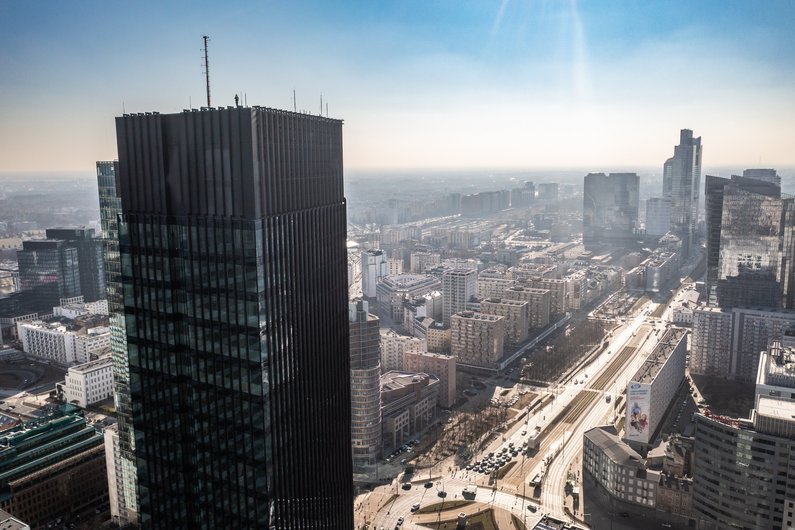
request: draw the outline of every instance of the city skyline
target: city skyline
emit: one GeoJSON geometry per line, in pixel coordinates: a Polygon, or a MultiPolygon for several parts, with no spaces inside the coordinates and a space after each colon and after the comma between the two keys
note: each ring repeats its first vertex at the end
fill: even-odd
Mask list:
{"type": "Polygon", "coordinates": [[[112,118],[126,112],[173,111],[204,105],[201,35],[209,35],[213,105],[233,105],[235,93],[252,103],[292,110],[295,89],[298,111],[320,112],[320,93],[331,117],[346,117],[346,165],[352,169],[582,167],[603,171],[641,165],[661,167],[677,130],[690,127],[704,137],[708,164],[774,167],[795,165],[789,149],[795,136],[789,124],[795,116],[794,36],[787,26],[795,7],[785,2],[765,3],[765,10],[749,4],[688,3],[685,18],[682,1],[657,7],[641,3],[611,4],[504,1],[500,3],[320,3],[187,4],[116,6],[86,2],[65,6],[48,2],[43,10],[10,3],[0,6],[2,57],[0,148],[0,172],[88,170],[95,160],[116,158],[112,118]]]}

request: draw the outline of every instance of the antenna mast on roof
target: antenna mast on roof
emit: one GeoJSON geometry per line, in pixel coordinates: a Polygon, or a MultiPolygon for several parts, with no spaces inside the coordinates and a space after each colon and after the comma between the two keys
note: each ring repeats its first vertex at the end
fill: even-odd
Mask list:
{"type": "Polygon", "coordinates": [[[204,46],[204,60],[206,83],[207,107],[211,107],[210,86],[209,71],[208,50],[208,46],[209,36],[203,36],[204,46]]]}

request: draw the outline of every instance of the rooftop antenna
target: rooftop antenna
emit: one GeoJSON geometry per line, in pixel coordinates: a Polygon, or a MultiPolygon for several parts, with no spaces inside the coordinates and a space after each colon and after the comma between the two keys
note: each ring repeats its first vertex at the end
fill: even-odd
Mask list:
{"type": "Polygon", "coordinates": [[[296,92],[294,88],[293,91],[293,96],[294,112],[297,112],[296,93],[296,92]]]}
{"type": "Polygon", "coordinates": [[[328,108],[328,103],[327,101],[325,105],[326,113],[326,117],[330,116],[329,115],[328,108]]]}
{"type": "Polygon", "coordinates": [[[211,107],[210,84],[209,73],[208,46],[209,36],[203,35],[204,48],[204,60],[206,83],[207,107],[211,107]]]}
{"type": "Polygon", "coordinates": [[[323,114],[323,101],[322,92],[320,95],[320,116],[324,115],[323,114]]]}

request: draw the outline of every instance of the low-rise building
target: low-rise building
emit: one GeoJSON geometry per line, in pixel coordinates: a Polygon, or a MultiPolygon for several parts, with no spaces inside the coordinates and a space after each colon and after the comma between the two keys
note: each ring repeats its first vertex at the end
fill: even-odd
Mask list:
{"type": "Polygon", "coordinates": [[[593,428],[585,432],[583,446],[583,472],[606,490],[611,497],[626,502],[652,508],[656,506],[657,489],[660,482],[660,473],[646,468],[643,457],[622,441],[614,427],[610,425],[593,428]]]}
{"type": "Polygon", "coordinates": [[[71,406],[66,405],[48,417],[23,423],[0,434],[0,508],[35,527],[41,527],[58,518],[67,518],[89,507],[107,501],[108,491],[103,437],[71,406]]]}
{"type": "Polygon", "coordinates": [[[404,354],[407,351],[427,351],[426,340],[411,336],[403,335],[399,334],[392,330],[381,330],[380,334],[381,362],[381,368],[382,372],[405,369],[404,354]]]}
{"type": "Polygon", "coordinates": [[[17,327],[19,338],[26,353],[51,360],[62,365],[87,362],[94,356],[98,356],[102,351],[110,349],[110,329],[106,326],[87,329],[78,327],[76,331],[69,330],[63,322],[22,321],[17,323],[17,327]]]}
{"type": "Polygon", "coordinates": [[[112,360],[110,356],[71,367],[67,371],[65,381],[56,385],[60,400],[85,408],[91,404],[105,400],[113,396],[112,360]]]}
{"type": "Polygon", "coordinates": [[[423,373],[414,373],[402,371],[389,371],[381,377],[382,426],[383,430],[384,453],[409,441],[433,423],[436,417],[436,411],[439,389],[439,379],[435,376],[423,373]]]}

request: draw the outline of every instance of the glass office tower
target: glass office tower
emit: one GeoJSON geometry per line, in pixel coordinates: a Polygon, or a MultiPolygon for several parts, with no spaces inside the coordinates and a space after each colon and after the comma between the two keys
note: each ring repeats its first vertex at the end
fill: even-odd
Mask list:
{"type": "Polygon", "coordinates": [[[113,366],[114,400],[118,422],[119,443],[118,462],[113,462],[121,472],[116,474],[117,483],[116,487],[117,495],[115,506],[111,505],[111,512],[122,524],[133,523],[137,520],[137,492],[136,463],[134,451],[134,433],[132,425],[132,406],[130,400],[129,377],[129,367],[126,336],[118,234],[118,217],[122,212],[119,190],[117,161],[99,161],[96,163],[101,223],[104,247],[103,252],[106,292],[108,302],[113,366]]]}
{"type": "Polygon", "coordinates": [[[143,528],[201,528],[340,529],[353,527],[345,198],[342,177],[342,121],[317,116],[255,107],[233,107],[160,115],[155,113],[117,118],[120,193],[123,213],[119,233],[132,411],[138,469],[139,521],[143,528]]]}

